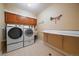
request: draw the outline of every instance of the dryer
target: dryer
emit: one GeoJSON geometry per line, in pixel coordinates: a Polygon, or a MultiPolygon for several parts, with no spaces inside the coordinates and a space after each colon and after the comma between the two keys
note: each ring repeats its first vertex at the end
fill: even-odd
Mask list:
{"type": "Polygon", "coordinates": [[[6,32],[7,42],[7,52],[17,49],[23,47],[23,25],[10,24],[7,24],[6,28],[6,32]]]}
{"type": "Polygon", "coordinates": [[[30,45],[34,43],[34,28],[30,26],[25,26],[24,24],[24,32],[23,30],[24,36],[24,46],[26,46],[30,45]]]}

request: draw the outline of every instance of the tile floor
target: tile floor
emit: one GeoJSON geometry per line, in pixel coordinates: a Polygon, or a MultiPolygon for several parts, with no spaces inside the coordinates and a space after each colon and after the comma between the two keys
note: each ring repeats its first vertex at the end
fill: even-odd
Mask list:
{"type": "Polygon", "coordinates": [[[4,56],[48,56],[50,52],[52,55],[53,56],[61,56],[63,55],[57,52],[45,45],[44,44],[42,40],[37,40],[36,43],[35,43],[32,45],[19,49],[16,50],[8,53],[4,54],[4,56]]]}

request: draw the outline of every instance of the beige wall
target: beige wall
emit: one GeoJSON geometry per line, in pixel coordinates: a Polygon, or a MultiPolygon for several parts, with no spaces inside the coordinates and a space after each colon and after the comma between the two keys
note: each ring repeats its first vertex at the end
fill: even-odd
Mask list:
{"type": "Polygon", "coordinates": [[[3,4],[0,4],[0,51],[1,49],[1,45],[2,35],[3,37],[2,32],[3,27],[4,29],[4,23],[5,25],[4,20],[4,13],[3,4]]]}
{"type": "Polygon", "coordinates": [[[20,9],[19,8],[14,5],[16,4],[4,4],[5,10],[6,11],[10,12],[24,16],[29,17],[36,18],[36,16],[32,13],[28,11],[20,9]]]}
{"type": "Polygon", "coordinates": [[[70,30],[79,30],[79,4],[52,4],[52,6],[51,6],[46,9],[41,13],[39,14],[38,19],[38,34],[40,39],[43,39],[43,35],[42,31],[45,29],[57,29],[70,30]],[[54,21],[50,21],[50,17],[53,16],[51,17],[55,17],[59,15],[62,14],[63,15],[60,20],[61,21],[56,22],[58,23],[56,25],[54,21]]]}

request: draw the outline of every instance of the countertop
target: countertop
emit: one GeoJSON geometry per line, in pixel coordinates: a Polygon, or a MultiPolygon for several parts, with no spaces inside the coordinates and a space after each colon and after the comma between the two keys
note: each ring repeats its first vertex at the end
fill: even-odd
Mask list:
{"type": "Polygon", "coordinates": [[[56,34],[61,35],[72,36],[79,37],[79,31],[68,31],[64,30],[66,31],[60,30],[43,30],[44,33],[56,34]]]}

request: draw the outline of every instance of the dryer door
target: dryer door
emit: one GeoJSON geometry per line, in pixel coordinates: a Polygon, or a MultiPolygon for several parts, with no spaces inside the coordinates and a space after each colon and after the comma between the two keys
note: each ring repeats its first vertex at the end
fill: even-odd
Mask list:
{"type": "Polygon", "coordinates": [[[22,30],[21,29],[17,27],[15,27],[11,28],[8,32],[8,36],[12,39],[17,39],[21,37],[22,35],[22,30]]]}
{"type": "Polygon", "coordinates": [[[25,35],[29,37],[31,37],[33,34],[33,30],[31,28],[27,28],[25,31],[25,35]]]}

